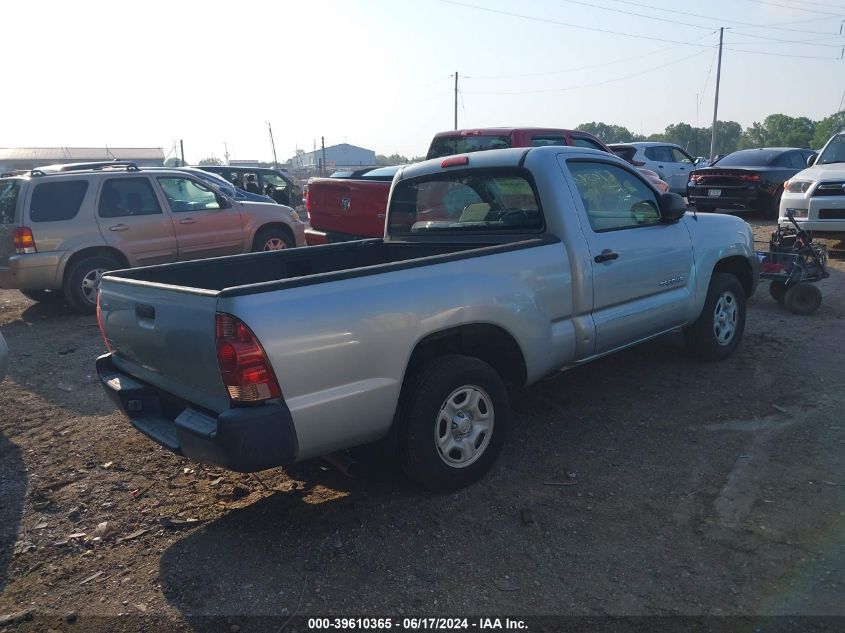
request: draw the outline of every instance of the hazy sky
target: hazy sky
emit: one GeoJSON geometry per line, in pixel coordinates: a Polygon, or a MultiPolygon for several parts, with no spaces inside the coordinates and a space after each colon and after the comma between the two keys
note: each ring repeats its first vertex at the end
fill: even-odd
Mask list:
{"type": "Polygon", "coordinates": [[[845,62],[840,58],[845,38],[839,34],[845,15],[845,0],[597,0],[356,0],[215,2],[186,0],[13,2],[3,1],[0,52],[4,75],[0,146],[162,146],[167,154],[176,139],[184,139],[187,160],[223,155],[225,142],[232,158],[272,159],[266,122],[272,122],[279,161],[290,158],[297,147],[310,151],[323,135],[327,145],[348,142],[386,154],[423,155],[434,132],[453,128],[453,72],[460,72],[459,127],[527,125],[573,127],[582,122],[603,121],[648,134],[680,121],[707,126],[712,118],[718,26],[726,26],[719,117],[746,125],[775,112],[817,119],[837,111],[845,93],[845,62]]]}

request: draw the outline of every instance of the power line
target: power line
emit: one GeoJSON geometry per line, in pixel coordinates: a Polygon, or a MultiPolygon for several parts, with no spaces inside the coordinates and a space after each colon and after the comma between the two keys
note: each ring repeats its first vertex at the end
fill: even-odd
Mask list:
{"type": "MultiPolygon", "coordinates": [[[[475,79],[479,80],[498,79],[511,79],[537,77],[555,75],[598,68],[628,62],[679,48],[681,45],[672,45],[672,46],[660,48],[646,53],[591,65],[574,67],[553,71],[505,75],[475,75],[471,76],[463,75],[463,79],[475,79]]],[[[711,31],[703,36],[697,40],[703,39],[711,35],[716,31],[711,31]]]]}
{"type": "Polygon", "coordinates": [[[827,3],[816,2],[809,0],[792,0],[792,2],[797,2],[801,4],[807,4],[837,9],[845,11],[845,7],[838,5],[834,5],[827,3]]]}
{"type": "Polygon", "coordinates": [[[672,20],[663,17],[651,16],[633,12],[602,6],[587,2],[582,2],[578,0],[559,0],[561,1],[597,9],[648,19],[702,29],[712,30],[712,27],[672,20]]]}
{"type": "Polygon", "coordinates": [[[440,2],[473,9],[486,12],[538,22],[602,33],[609,34],[638,39],[643,39],[670,43],[689,46],[706,47],[710,45],[697,44],[653,36],[639,35],[595,27],[592,27],[559,21],[546,18],[542,18],[479,6],[454,0],[440,0],[440,2]]]}
{"type": "Polygon", "coordinates": [[[704,83],[701,94],[701,98],[698,105],[702,105],[703,101],[708,83],[709,83],[709,79],[711,75],[713,66],[715,62],[718,50],[714,50],[714,54],[704,83]]]}
{"type": "Polygon", "coordinates": [[[666,67],[680,63],[704,53],[706,51],[699,51],[686,57],[680,59],[624,76],[597,82],[560,88],[518,91],[462,91],[466,94],[491,95],[517,95],[562,92],[572,90],[608,84],[640,76],[666,67]]]}
{"type": "Polygon", "coordinates": [[[610,0],[618,3],[637,7],[654,9],[662,12],[701,18],[716,21],[722,23],[736,24],[749,28],[763,28],[820,35],[827,35],[831,33],[827,32],[813,31],[790,28],[779,26],[782,24],[792,24],[800,22],[818,21],[826,18],[814,18],[806,20],[782,22],[767,24],[757,24],[694,13],[661,7],[632,1],[633,0],[610,0]]]}
{"type": "Polygon", "coordinates": [[[737,31],[733,31],[733,34],[770,41],[785,43],[800,44],[798,45],[812,46],[836,48],[840,48],[845,42],[838,44],[830,44],[816,43],[822,40],[789,40],[780,38],[776,38],[762,35],[758,35],[737,31]]]}
{"type": "Polygon", "coordinates": [[[822,15],[827,15],[837,17],[842,17],[841,13],[837,14],[813,9],[807,9],[800,7],[796,7],[777,3],[766,0],[747,0],[747,1],[759,4],[774,6],[793,10],[822,15]]]}
{"type": "Polygon", "coordinates": [[[780,57],[810,59],[832,61],[840,61],[840,58],[836,57],[826,57],[802,55],[787,53],[779,53],[763,51],[756,51],[733,48],[728,48],[727,46],[723,49],[735,52],[780,57]]]}

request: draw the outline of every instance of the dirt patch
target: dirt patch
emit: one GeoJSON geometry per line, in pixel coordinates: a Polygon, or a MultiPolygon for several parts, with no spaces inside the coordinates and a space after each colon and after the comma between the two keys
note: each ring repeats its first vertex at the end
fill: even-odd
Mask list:
{"type": "MultiPolygon", "coordinates": [[[[249,477],[195,464],[171,455],[134,431],[105,398],[95,378],[94,360],[104,349],[94,318],[75,316],[60,307],[36,305],[13,291],[0,291],[0,328],[12,352],[11,372],[0,388],[0,616],[15,630],[159,630],[224,630],[244,625],[246,616],[415,614],[797,614],[845,615],[845,437],[842,347],[845,340],[845,263],[833,261],[831,278],[820,284],[825,303],[814,317],[794,317],[769,297],[765,281],[751,301],[744,343],[735,357],[721,364],[699,364],[685,356],[679,337],[669,336],[512,393],[514,424],[506,449],[491,474],[477,485],[448,496],[428,494],[392,474],[379,471],[351,480],[317,462],[249,477]]],[[[765,240],[772,226],[759,225],[757,234],[765,240]]]]}

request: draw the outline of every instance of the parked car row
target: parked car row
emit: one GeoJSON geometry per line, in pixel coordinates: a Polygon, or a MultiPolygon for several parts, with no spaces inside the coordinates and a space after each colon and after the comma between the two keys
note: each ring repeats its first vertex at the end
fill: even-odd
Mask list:
{"type": "Polygon", "coordinates": [[[291,207],[239,198],[227,183],[217,184],[210,174],[191,169],[165,168],[139,168],[129,161],[48,166],[20,175],[0,179],[0,288],[17,288],[34,301],[62,299],[78,312],[94,313],[100,277],[108,270],[305,245],[305,225],[291,207]]]}
{"type": "MultiPolygon", "coordinates": [[[[307,233],[307,242],[312,245],[382,236],[391,181],[401,165],[378,169],[350,171],[334,174],[328,178],[312,178],[308,184],[305,198],[311,226],[307,233]]],[[[587,132],[555,128],[484,128],[440,132],[434,136],[427,154],[428,159],[499,149],[553,146],[571,146],[613,153],[602,141],[587,132]]],[[[660,192],[667,192],[670,186],[654,172],[636,164],[640,173],[660,192]]]]}

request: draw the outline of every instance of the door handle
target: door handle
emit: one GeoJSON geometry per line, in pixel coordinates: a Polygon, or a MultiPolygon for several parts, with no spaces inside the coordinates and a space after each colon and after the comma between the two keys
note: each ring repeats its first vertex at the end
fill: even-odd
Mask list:
{"type": "Polygon", "coordinates": [[[117,232],[126,230],[130,227],[129,226],[124,224],[116,224],[118,225],[113,225],[108,228],[110,229],[108,230],[117,232]]]}
{"type": "Polygon", "coordinates": [[[192,224],[197,222],[192,218],[184,218],[179,221],[180,224],[192,224]]]}
{"type": "Polygon", "coordinates": [[[608,249],[604,249],[599,255],[594,256],[594,261],[597,263],[601,263],[609,261],[619,259],[619,254],[615,252],[608,249]]]}

